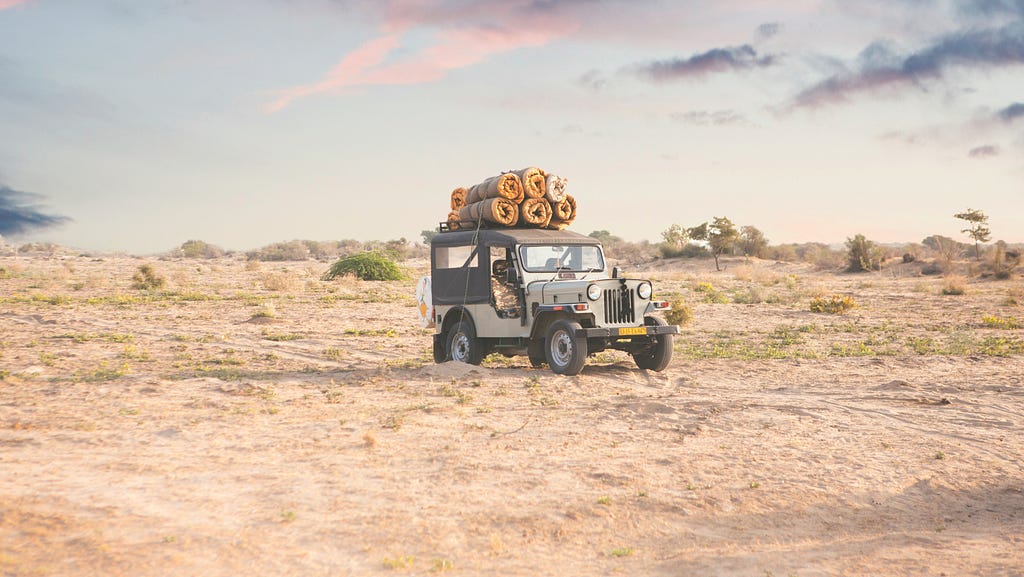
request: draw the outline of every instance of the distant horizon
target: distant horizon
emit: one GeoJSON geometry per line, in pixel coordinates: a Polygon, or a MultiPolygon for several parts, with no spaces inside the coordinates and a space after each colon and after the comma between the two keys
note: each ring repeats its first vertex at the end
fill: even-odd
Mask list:
{"type": "MultiPolygon", "coordinates": [[[[141,252],[119,249],[104,249],[70,245],[49,241],[43,238],[33,240],[17,241],[13,238],[0,236],[0,246],[7,245],[14,248],[32,244],[51,245],[68,250],[102,254],[122,254],[130,256],[160,256],[180,249],[183,244],[192,240],[205,242],[230,254],[247,253],[278,244],[296,241],[327,242],[338,242],[350,239],[361,243],[384,242],[404,238],[412,245],[424,245],[422,235],[418,234],[414,237],[378,238],[362,239],[347,237],[329,239],[297,238],[282,239],[244,248],[235,248],[197,238],[186,239],[168,248],[153,251],[141,252]]],[[[859,233],[853,233],[845,240],[830,242],[815,240],[775,242],[768,236],[769,246],[822,244],[834,249],[842,249],[848,239],[859,233]]],[[[868,237],[866,238],[881,247],[896,248],[914,244],[920,245],[922,240],[934,235],[929,234],[916,241],[883,241],[868,237]]],[[[995,245],[1000,240],[1011,246],[1024,246],[1024,241],[1010,241],[993,236],[993,241],[981,243],[982,247],[995,245]]],[[[659,232],[659,239],[633,239],[623,238],[626,243],[641,243],[646,241],[655,246],[662,242],[659,232]]],[[[965,245],[974,246],[974,241],[968,238],[962,239],[948,234],[934,233],[936,235],[948,237],[965,245]]],[[[603,230],[608,230],[612,235],[620,237],[613,230],[603,229],[594,229],[584,233],[576,228],[569,228],[575,232],[587,235],[603,230]]]]}

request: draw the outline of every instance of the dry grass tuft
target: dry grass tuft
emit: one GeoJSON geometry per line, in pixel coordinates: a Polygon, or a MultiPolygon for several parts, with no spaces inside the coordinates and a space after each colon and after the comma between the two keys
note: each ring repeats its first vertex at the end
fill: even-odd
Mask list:
{"type": "Polygon", "coordinates": [[[293,273],[285,271],[279,272],[268,272],[264,273],[260,276],[260,280],[264,288],[269,291],[293,293],[299,291],[304,285],[303,281],[293,273]]]}

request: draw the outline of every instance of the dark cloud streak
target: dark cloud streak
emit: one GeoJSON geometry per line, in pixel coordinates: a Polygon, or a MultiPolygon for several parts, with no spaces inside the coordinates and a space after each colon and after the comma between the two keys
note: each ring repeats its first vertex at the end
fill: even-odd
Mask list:
{"type": "Polygon", "coordinates": [[[0,235],[14,235],[23,234],[34,230],[50,228],[70,221],[67,217],[44,213],[38,205],[32,204],[34,200],[41,199],[40,195],[18,191],[5,186],[0,185],[0,235]]]}
{"type": "Polygon", "coordinates": [[[1007,123],[1011,123],[1023,117],[1024,117],[1024,103],[1018,103],[1014,103],[1001,110],[997,113],[997,117],[1007,123]]]}
{"type": "Polygon", "coordinates": [[[759,55],[754,47],[749,44],[735,47],[717,48],[685,58],[677,58],[650,62],[636,65],[633,69],[639,75],[655,81],[663,81],[701,77],[711,74],[771,66],[777,63],[777,57],[770,55],[759,55]]]}
{"type": "Polygon", "coordinates": [[[983,145],[971,149],[968,153],[968,157],[973,158],[985,158],[998,156],[1000,152],[998,147],[994,145],[983,145]]]}
{"type": "Polygon", "coordinates": [[[849,100],[852,96],[881,89],[898,89],[923,86],[925,82],[941,79],[949,66],[992,68],[1024,64],[1024,23],[1017,22],[997,29],[971,30],[945,36],[926,48],[903,58],[894,58],[892,53],[880,45],[873,45],[862,53],[861,68],[857,71],[835,75],[801,92],[794,100],[794,107],[814,107],[849,100]]]}

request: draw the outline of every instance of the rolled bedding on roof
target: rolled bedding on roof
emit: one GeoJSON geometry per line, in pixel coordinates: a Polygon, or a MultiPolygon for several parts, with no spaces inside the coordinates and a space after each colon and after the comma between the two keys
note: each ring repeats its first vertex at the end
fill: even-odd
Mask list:
{"type": "Polygon", "coordinates": [[[460,209],[458,213],[460,221],[478,223],[485,221],[504,226],[515,226],[519,218],[519,208],[518,204],[500,196],[499,198],[489,198],[482,201],[469,204],[460,209]]]}
{"type": "Polygon", "coordinates": [[[502,198],[510,201],[517,205],[524,199],[523,185],[518,175],[513,172],[509,172],[489,178],[469,188],[465,198],[465,205],[469,205],[493,198],[502,198]]]}
{"type": "Polygon", "coordinates": [[[553,204],[561,202],[565,199],[566,194],[565,190],[568,179],[552,174],[547,174],[545,180],[545,197],[553,204]]]}
{"type": "Polygon", "coordinates": [[[549,202],[544,198],[526,198],[520,206],[520,224],[526,226],[539,227],[543,228],[548,226],[552,217],[552,208],[549,202]]]}
{"type": "Polygon", "coordinates": [[[546,174],[542,169],[535,167],[530,167],[512,172],[521,180],[525,198],[542,198],[546,193],[546,174]]]}
{"type": "Polygon", "coordinates": [[[560,202],[552,204],[552,216],[547,228],[561,230],[569,226],[575,220],[577,207],[575,199],[572,195],[567,194],[564,199],[560,202]]]}
{"type": "Polygon", "coordinates": [[[457,211],[466,205],[467,188],[459,187],[452,191],[450,206],[452,211],[457,211]]]}
{"type": "Polygon", "coordinates": [[[447,217],[447,222],[449,230],[460,230],[459,220],[460,222],[460,214],[458,210],[452,210],[447,217]]]}

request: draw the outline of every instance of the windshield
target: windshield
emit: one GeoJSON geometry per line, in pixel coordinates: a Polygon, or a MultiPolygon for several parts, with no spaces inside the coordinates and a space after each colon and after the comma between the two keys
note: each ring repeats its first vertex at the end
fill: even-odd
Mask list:
{"type": "Polygon", "coordinates": [[[592,245],[529,245],[520,247],[521,261],[526,271],[531,272],[555,272],[559,270],[577,272],[598,272],[604,270],[604,261],[600,246],[592,245]]]}

